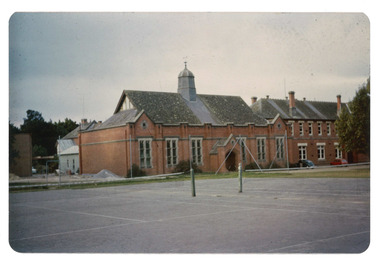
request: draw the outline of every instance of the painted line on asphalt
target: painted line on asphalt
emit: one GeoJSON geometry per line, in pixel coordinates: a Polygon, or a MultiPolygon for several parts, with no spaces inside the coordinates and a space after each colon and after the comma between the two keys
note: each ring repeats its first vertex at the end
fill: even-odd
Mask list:
{"type": "Polygon", "coordinates": [[[370,231],[364,231],[362,232],[354,233],[343,235],[333,237],[322,239],[296,244],[293,245],[280,248],[272,249],[265,252],[268,253],[275,252],[279,251],[284,250],[291,248],[297,247],[298,246],[302,246],[314,243],[323,242],[332,240],[337,239],[348,237],[358,235],[370,233],[370,231]]]}

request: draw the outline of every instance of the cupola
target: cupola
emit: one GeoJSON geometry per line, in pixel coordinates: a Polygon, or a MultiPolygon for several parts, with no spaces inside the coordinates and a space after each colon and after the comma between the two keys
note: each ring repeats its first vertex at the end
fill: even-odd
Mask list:
{"type": "Polygon", "coordinates": [[[187,64],[185,61],[185,66],[184,70],[181,71],[178,77],[178,88],[177,92],[185,99],[189,101],[196,101],[196,91],[193,73],[189,70],[187,68],[187,64]]]}

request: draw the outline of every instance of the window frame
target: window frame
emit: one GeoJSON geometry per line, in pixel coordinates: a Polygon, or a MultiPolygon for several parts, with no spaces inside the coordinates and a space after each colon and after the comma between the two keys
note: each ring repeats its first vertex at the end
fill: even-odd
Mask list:
{"type": "Polygon", "coordinates": [[[140,168],[144,169],[144,168],[148,169],[153,168],[153,164],[152,147],[152,138],[140,138],[139,140],[138,138],[139,150],[139,156],[140,168]],[[143,142],[143,149],[141,149],[141,142],[143,142]],[[147,154],[147,150],[149,150],[149,156],[145,155],[147,154]],[[147,145],[148,142],[149,148],[146,147],[147,145]],[[143,159],[141,154],[143,151],[143,159]],[[147,162],[149,159],[149,163],[147,162]]]}
{"type": "Polygon", "coordinates": [[[178,138],[166,138],[165,141],[166,163],[167,167],[172,167],[177,165],[178,163],[179,158],[178,155],[178,138]],[[175,147],[173,147],[173,143],[175,143],[175,147]],[[169,142],[169,146],[168,148],[168,144],[169,142]]]}
{"type": "Polygon", "coordinates": [[[191,143],[191,153],[192,163],[193,163],[199,166],[203,165],[203,138],[195,137],[193,138],[192,136],[191,140],[190,145],[191,143]],[[193,142],[196,142],[194,148],[193,142]]]}
{"type": "Polygon", "coordinates": [[[326,159],[325,150],[325,143],[317,143],[317,154],[318,160],[324,160],[326,159]]]}
{"type": "Polygon", "coordinates": [[[276,154],[276,158],[280,160],[283,160],[285,157],[285,141],[284,137],[275,137],[276,154]],[[279,144],[278,146],[278,142],[280,142],[279,144]],[[280,148],[278,147],[279,145],[280,147],[280,148]],[[280,151],[278,150],[279,148],[280,150],[280,151]],[[282,144],[281,142],[282,140],[282,144]]]}
{"type": "Polygon", "coordinates": [[[260,137],[256,138],[257,149],[257,153],[258,161],[266,161],[266,138],[264,137],[260,137]]]}

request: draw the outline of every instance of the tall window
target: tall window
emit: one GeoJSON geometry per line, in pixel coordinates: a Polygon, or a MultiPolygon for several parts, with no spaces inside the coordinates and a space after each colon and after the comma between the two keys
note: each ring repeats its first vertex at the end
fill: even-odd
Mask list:
{"type": "Polygon", "coordinates": [[[323,144],[317,144],[317,151],[318,159],[321,160],[325,159],[325,145],[323,144]]]}
{"type": "Polygon", "coordinates": [[[342,152],[339,147],[339,143],[334,143],[335,149],[335,157],[338,158],[342,158],[342,152]]]}
{"type": "Polygon", "coordinates": [[[283,137],[280,137],[276,138],[276,157],[279,159],[283,159],[284,157],[284,139],[283,137]]]}
{"type": "Polygon", "coordinates": [[[167,165],[169,166],[173,166],[178,164],[178,139],[167,139],[166,142],[166,149],[167,165]]]}
{"type": "Polygon", "coordinates": [[[240,138],[238,139],[239,143],[240,147],[241,147],[242,157],[243,162],[246,162],[246,151],[245,147],[246,143],[246,138],[240,138]]]}
{"type": "Polygon", "coordinates": [[[151,139],[140,139],[139,142],[140,161],[140,168],[152,168],[152,164],[151,147],[151,139]]]}
{"type": "Polygon", "coordinates": [[[331,123],[329,122],[327,122],[327,135],[329,135],[330,137],[331,133],[331,123]]]}
{"type": "Polygon", "coordinates": [[[303,136],[304,135],[303,122],[299,122],[299,136],[303,136]]]}
{"type": "Polygon", "coordinates": [[[203,160],[202,153],[202,139],[198,138],[193,138],[195,139],[191,139],[192,153],[192,162],[198,165],[202,165],[203,160]]]}
{"type": "Polygon", "coordinates": [[[291,136],[294,136],[294,123],[292,122],[290,123],[291,131],[291,136]]]}
{"type": "Polygon", "coordinates": [[[257,150],[258,160],[260,161],[264,161],[266,157],[265,146],[265,138],[257,138],[257,150]]]}
{"type": "Polygon", "coordinates": [[[72,162],[73,168],[73,173],[75,173],[75,160],[73,158],[72,162]]]}
{"type": "Polygon", "coordinates": [[[308,128],[309,130],[308,131],[310,136],[314,135],[313,134],[313,123],[311,122],[308,123],[308,128]]]}
{"type": "Polygon", "coordinates": [[[299,160],[306,160],[307,158],[306,146],[304,145],[300,146],[298,146],[299,148],[299,160]]]}
{"type": "Polygon", "coordinates": [[[318,125],[318,135],[322,135],[322,123],[319,122],[318,125]]]}

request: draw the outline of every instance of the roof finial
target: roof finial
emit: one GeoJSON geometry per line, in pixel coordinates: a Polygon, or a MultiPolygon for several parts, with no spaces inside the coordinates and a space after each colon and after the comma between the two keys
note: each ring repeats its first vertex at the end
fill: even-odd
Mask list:
{"type": "Polygon", "coordinates": [[[187,61],[184,61],[185,67],[186,70],[187,68],[187,61]]]}

